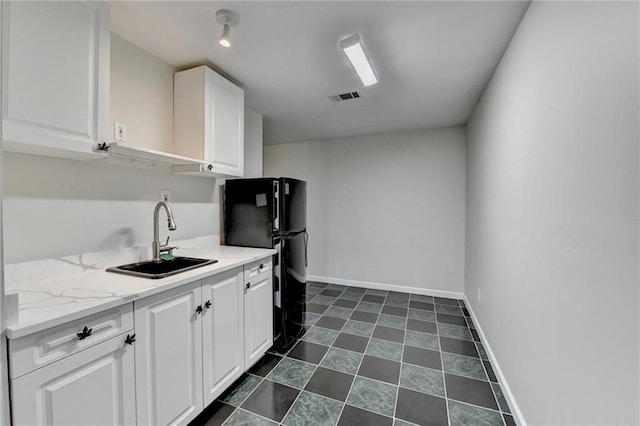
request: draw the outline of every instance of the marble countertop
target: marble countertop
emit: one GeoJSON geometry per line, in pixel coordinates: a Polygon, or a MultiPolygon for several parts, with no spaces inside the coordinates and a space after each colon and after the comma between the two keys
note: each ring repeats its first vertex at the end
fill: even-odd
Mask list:
{"type": "Polygon", "coordinates": [[[203,258],[218,259],[217,263],[161,279],[148,279],[107,272],[105,268],[149,259],[149,247],[130,248],[5,265],[5,287],[7,312],[16,312],[8,318],[7,337],[11,339],[17,338],[115,307],[145,297],[273,255],[276,250],[226,246],[218,246],[217,235],[180,241],[175,243],[179,248],[174,255],[203,258]],[[11,306],[17,296],[17,309],[11,306]]]}

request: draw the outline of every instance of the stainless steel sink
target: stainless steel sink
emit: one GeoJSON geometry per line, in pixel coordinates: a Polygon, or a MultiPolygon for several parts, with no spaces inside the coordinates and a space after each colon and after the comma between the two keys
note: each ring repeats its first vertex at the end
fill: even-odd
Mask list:
{"type": "Polygon", "coordinates": [[[200,267],[212,264],[218,260],[184,257],[177,256],[170,260],[162,260],[154,261],[152,260],[107,268],[105,271],[152,279],[158,279],[163,278],[200,267]]]}

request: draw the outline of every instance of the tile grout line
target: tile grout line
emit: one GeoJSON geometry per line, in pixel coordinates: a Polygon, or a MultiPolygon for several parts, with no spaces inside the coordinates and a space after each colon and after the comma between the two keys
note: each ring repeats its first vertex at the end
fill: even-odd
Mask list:
{"type": "MultiPolygon", "coordinates": [[[[353,375],[353,379],[346,396],[344,402],[342,406],[336,422],[336,426],[338,424],[346,406],[357,377],[357,373],[364,359],[364,352],[353,375]]],[[[358,305],[366,293],[366,290],[357,301],[358,305]]],[[[347,321],[344,325],[346,326],[347,321]]],[[[356,310],[354,306],[354,311],[356,310]]],[[[366,346],[365,349],[366,352],[366,346]]],[[[357,308],[357,303],[356,306],[357,308]]],[[[372,333],[373,335],[373,330],[372,333]]],[[[368,347],[368,342],[367,345],[368,347]]],[[[338,348],[341,349],[343,348],[338,348]]]]}
{"type": "MultiPolygon", "coordinates": [[[[394,328],[380,324],[380,319],[382,315],[382,311],[384,308],[384,303],[388,295],[387,291],[387,295],[381,306],[380,312],[378,313],[378,317],[374,325],[374,329],[369,339],[367,346],[363,355],[363,360],[367,350],[372,341],[376,326],[380,325],[381,327],[394,328]]],[[[400,368],[399,375],[397,381],[394,400],[392,420],[394,424],[397,417],[396,416],[396,410],[398,397],[399,395],[401,371],[401,360],[400,363],[400,368]]],[[[406,328],[408,313],[408,307],[407,309],[407,316],[404,317],[405,321],[405,326],[403,330],[403,344],[402,352],[404,352],[404,342],[406,338],[406,328]]],[[[386,384],[388,385],[389,383],[366,377],[367,379],[386,384]]],[[[375,339],[388,341],[394,343],[398,343],[396,342],[379,338],[375,339]]],[[[402,354],[401,357],[402,360],[402,354]]]]}
{"type": "MultiPolygon", "coordinates": [[[[264,377],[252,373],[246,372],[250,376],[260,378],[260,380],[257,384],[242,400],[235,408],[228,418],[223,422],[221,426],[225,425],[230,418],[239,410],[241,410],[266,419],[267,418],[251,411],[241,408],[241,407],[264,381],[267,380],[267,376],[276,368],[280,365],[285,358],[288,353],[292,350],[295,345],[293,345],[283,354],[279,354],[275,352],[266,352],[281,358],[271,369],[264,377]]],[[[227,405],[234,406],[218,398],[215,399],[227,405]]],[[[271,423],[275,421],[268,419],[271,423]]]]}
{"type": "MultiPolygon", "coordinates": [[[[486,367],[484,363],[485,361],[482,357],[478,348],[482,341],[474,342],[474,346],[475,346],[484,369],[491,388],[494,399],[498,408],[497,412],[501,415],[501,419],[504,425],[506,426],[506,421],[504,418],[504,414],[512,415],[503,411],[503,407],[498,398],[494,387],[491,381],[486,367]]],[[[470,316],[465,315],[464,318],[470,333],[472,328],[475,329],[475,324],[472,320],[470,316]],[[473,323],[474,327],[470,327],[473,323]]],[[[465,309],[469,312],[466,306],[463,306],[464,301],[459,301],[459,306],[460,304],[461,309],[465,309]]],[[[498,380],[496,384],[500,389],[502,394],[502,388],[498,380]]],[[[490,359],[486,361],[491,365],[490,359]]],[[[476,404],[468,404],[474,406],[476,404]]],[[[490,410],[495,411],[489,408],[486,408],[490,410]]],[[[502,397],[504,398],[506,403],[506,398],[502,397]]],[[[495,371],[494,374],[495,377],[495,371]]],[[[507,404],[508,407],[508,401],[507,404]]],[[[464,315],[464,310],[463,313],[464,315]]],[[[472,336],[473,338],[473,333],[472,336]]],[[[484,351],[484,346],[483,349],[484,351]]],[[[486,349],[485,352],[486,354],[486,349]]]]}
{"type": "MultiPolygon", "coordinates": [[[[492,394],[496,403],[498,410],[494,410],[490,408],[486,407],[482,407],[468,402],[453,400],[455,401],[475,407],[489,410],[498,413],[502,422],[503,426],[506,426],[506,422],[503,413],[502,408],[499,402],[493,386],[483,359],[478,351],[479,358],[486,376],[488,382],[491,389],[492,394]]],[[[465,323],[466,321],[468,331],[472,334],[472,339],[473,337],[471,330],[470,323],[465,316],[465,323]]],[[[477,343],[481,343],[473,341],[477,351],[477,343]]],[[[454,372],[450,374],[455,374],[454,372]]]]}
{"type": "MultiPolygon", "coordinates": [[[[370,324],[374,327],[369,336],[365,336],[354,334],[356,337],[367,337],[367,343],[362,353],[332,346],[337,338],[329,345],[327,350],[317,365],[306,361],[294,359],[314,366],[314,370],[302,386],[300,391],[282,419],[283,421],[289,415],[293,407],[297,402],[303,391],[342,404],[342,407],[338,416],[338,421],[339,421],[343,413],[349,397],[353,389],[355,382],[358,377],[364,378],[374,382],[386,385],[393,385],[390,383],[370,378],[363,376],[359,376],[358,373],[362,365],[365,356],[367,356],[367,351],[371,343],[374,338],[373,334],[377,326],[389,327],[390,326],[386,325],[380,323],[381,316],[386,302],[390,299],[394,299],[387,291],[381,304],[374,302],[367,302],[380,305],[380,310],[376,311],[377,318],[375,323],[368,323],[364,321],[352,320],[350,318],[357,309],[358,304],[362,302],[364,297],[368,294],[376,296],[380,296],[380,294],[368,293],[366,289],[364,293],[352,292],[360,296],[357,300],[349,299],[343,299],[356,302],[356,304],[353,308],[339,307],[351,311],[350,315],[346,318],[334,317],[330,315],[327,315],[327,311],[331,308],[340,297],[346,293],[351,286],[346,286],[340,290],[340,294],[336,297],[326,296],[325,297],[333,299],[332,303],[328,305],[321,303],[320,304],[327,307],[321,315],[314,312],[308,312],[319,316],[314,323],[309,325],[305,324],[309,329],[313,328],[319,319],[326,315],[327,317],[341,319],[345,321],[340,330],[329,329],[324,327],[318,326],[318,328],[328,330],[337,331],[339,335],[343,333],[351,335],[351,333],[345,333],[344,330],[348,322],[352,321],[366,324],[370,324]],[[304,390],[304,388],[309,382],[327,356],[327,355],[332,348],[338,349],[361,355],[361,359],[353,376],[354,377],[346,397],[344,402],[313,392],[304,390]]],[[[396,390],[393,418],[392,416],[390,421],[401,420],[396,417],[397,400],[398,401],[400,388],[406,389],[400,385],[402,374],[402,368],[404,364],[403,357],[405,348],[407,344],[407,327],[410,313],[412,308],[409,306],[411,299],[411,293],[409,293],[409,297],[408,299],[394,298],[400,300],[407,300],[407,306],[395,306],[390,304],[387,306],[393,306],[397,308],[402,308],[406,309],[406,313],[404,317],[392,314],[383,314],[386,315],[391,315],[395,317],[404,318],[405,323],[405,327],[403,331],[403,335],[402,350],[400,356],[400,370],[397,384],[392,386],[394,386],[396,390]]],[[[436,334],[440,358],[443,368],[441,372],[443,379],[448,422],[450,425],[451,421],[449,415],[448,404],[449,400],[446,389],[446,382],[443,377],[445,373],[444,368],[443,352],[440,342],[440,337],[447,337],[440,335],[439,323],[437,319],[437,306],[444,306],[453,307],[452,305],[437,303],[433,297],[431,303],[434,308],[433,314],[435,318],[436,330],[436,334]]],[[[260,381],[257,385],[242,401],[243,404],[267,378],[267,376],[281,364],[282,359],[286,358],[297,344],[298,343],[282,354],[272,352],[275,356],[280,356],[281,358],[264,378],[250,373],[249,374],[260,378],[260,381]]],[[[455,355],[473,359],[477,359],[482,363],[485,374],[488,380],[487,369],[478,349],[480,342],[472,341],[478,353],[478,357],[471,357],[453,352],[445,352],[455,355]]],[[[481,409],[485,409],[500,414],[511,414],[502,411],[502,407],[498,404],[499,411],[462,401],[459,401],[452,399],[454,401],[481,409]]],[[[270,422],[273,420],[244,409],[240,407],[241,404],[233,409],[230,415],[225,421],[225,423],[239,410],[253,414],[270,422]]],[[[471,328],[462,311],[463,307],[458,304],[458,307],[462,313],[462,315],[445,312],[439,312],[442,314],[460,316],[465,319],[466,327],[465,327],[469,333],[471,328]]],[[[319,292],[310,299],[307,303],[313,303],[313,299],[319,295],[323,291],[329,289],[329,285],[319,288],[319,292]]],[[[356,407],[360,409],[388,418],[390,417],[361,407],[356,407]]],[[[493,383],[489,379],[487,382],[491,386],[495,401],[498,402],[493,387],[493,383]]],[[[345,374],[344,371],[337,370],[328,366],[324,366],[329,370],[345,374]]],[[[476,378],[459,375],[455,373],[450,373],[458,376],[477,380],[476,378]]],[[[391,343],[399,343],[392,340],[382,339],[391,343]]],[[[442,322],[443,325],[457,326],[454,324],[450,324],[442,322]]],[[[306,342],[316,344],[322,344],[311,341],[305,341],[306,342]]],[[[424,303],[430,303],[425,300],[417,300],[424,303]]],[[[428,395],[432,395],[426,392],[416,391],[428,395]]],[[[413,318],[421,321],[425,321],[424,319],[418,318],[413,318]]],[[[387,358],[379,357],[375,357],[387,360],[387,358]]],[[[428,368],[418,365],[416,365],[417,367],[428,368]]],[[[401,330],[394,327],[390,327],[397,330],[401,330]]],[[[409,365],[415,365],[411,363],[405,363],[409,365]]],[[[417,347],[420,349],[427,349],[425,348],[417,347]]],[[[362,312],[371,312],[369,311],[359,311],[362,312]]],[[[426,320],[427,322],[431,322],[431,320],[426,320]]],[[[454,339],[458,337],[450,337],[454,339]]],[[[500,386],[498,381],[497,385],[500,386]]],[[[394,361],[392,358],[390,361],[394,361]]],[[[413,389],[405,388],[411,390],[413,389]]],[[[504,423],[504,418],[502,420],[504,423]]]]}
{"type": "MultiPolygon", "coordinates": [[[[485,372],[485,374],[489,383],[490,388],[495,401],[498,408],[498,411],[497,411],[500,415],[503,425],[506,426],[506,422],[503,414],[502,407],[498,399],[490,378],[488,374],[488,372],[483,360],[481,358],[481,363],[485,372]]],[[[486,361],[489,362],[490,365],[490,361],[486,361]]],[[[471,404],[469,405],[473,405],[475,404],[471,404]]],[[[494,375],[495,377],[495,372],[494,375]]]]}
{"type": "Polygon", "coordinates": [[[394,403],[393,423],[396,424],[395,419],[397,419],[397,409],[400,389],[401,381],[402,383],[403,362],[404,352],[406,343],[407,335],[407,330],[409,310],[410,296],[407,306],[407,315],[405,318],[405,328],[403,334],[402,350],[400,357],[400,368],[398,380],[398,388],[396,391],[396,397],[394,403]]]}
{"type": "MultiPolygon", "coordinates": [[[[224,421],[221,426],[224,426],[233,416],[237,411],[242,410],[256,415],[258,414],[250,412],[247,410],[241,409],[241,406],[253,393],[264,381],[267,378],[265,377],[258,376],[251,373],[247,373],[249,377],[252,376],[261,378],[257,384],[242,400],[236,407],[218,398],[215,399],[227,405],[233,406],[235,408],[232,412],[224,421]]],[[[278,363],[279,364],[280,360],[278,363]]]]}
{"type": "MultiPolygon", "coordinates": [[[[248,413],[252,415],[266,420],[270,423],[271,423],[279,425],[280,423],[254,412],[238,407],[236,411],[242,411],[248,413]]],[[[231,417],[230,415],[230,417],[220,426],[224,426],[231,417]]]]}
{"type": "Polygon", "coordinates": [[[462,401],[452,398],[450,398],[451,401],[462,404],[469,405],[469,406],[483,410],[490,411],[494,413],[496,413],[500,415],[503,414],[500,410],[497,410],[490,408],[482,406],[468,402],[462,401]]]}
{"type": "MultiPolygon", "coordinates": [[[[321,362],[324,360],[336,339],[337,339],[337,335],[331,344],[329,345],[327,350],[323,356],[315,367],[313,372],[305,382],[302,388],[289,408],[285,414],[282,419],[284,421],[300,397],[301,393],[305,392],[304,388],[308,383],[311,379],[320,366],[321,362]]],[[[345,400],[336,421],[336,425],[339,420],[345,405],[347,404],[345,400]]],[[[346,326],[347,321],[346,320],[342,327],[340,331],[338,331],[338,337],[342,329],[346,326]]],[[[328,307],[322,315],[321,313],[321,319],[323,317],[328,309],[328,307]]],[[[341,295],[347,290],[345,289],[339,294],[341,295]]],[[[314,343],[313,341],[308,343],[314,343]]],[[[338,296],[336,300],[340,297],[338,296]]],[[[334,305],[329,305],[330,307],[334,305]]],[[[320,328],[324,328],[319,326],[318,326],[320,328]]],[[[347,396],[348,398],[348,393],[347,396]]]]}
{"type": "Polygon", "coordinates": [[[445,372],[445,366],[444,359],[441,342],[440,341],[440,329],[439,324],[437,320],[437,312],[435,312],[436,308],[434,302],[434,312],[436,319],[436,333],[438,344],[438,349],[440,357],[442,369],[442,374],[443,386],[445,402],[445,407],[447,418],[447,425],[451,426],[451,418],[449,408],[449,399],[447,389],[446,379],[445,372]]]}
{"type": "MultiPolygon", "coordinates": [[[[239,409],[239,407],[234,407],[234,409],[226,419],[222,422],[221,426],[224,426],[227,422],[239,409]]],[[[205,423],[206,425],[206,422],[205,423]]]]}
{"type": "MultiPolygon", "coordinates": [[[[248,377],[247,378],[251,377],[251,376],[259,378],[260,380],[256,385],[241,401],[237,406],[234,407],[239,408],[260,385],[264,380],[266,378],[250,373],[247,372],[248,377]]],[[[234,406],[218,398],[215,399],[217,400],[228,405],[234,406]]]]}
{"type": "MultiPolygon", "coordinates": [[[[278,423],[279,425],[283,425],[283,422],[295,404],[298,400],[304,389],[304,387],[308,381],[313,375],[317,369],[317,365],[314,369],[313,373],[309,377],[302,386],[302,387],[294,400],[285,413],[282,418],[278,423]]],[[[313,329],[313,324],[309,329],[309,330],[305,330],[305,332],[298,341],[294,344],[292,344],[291,348],[288,350],[286,355],[284,355],[281,361],[285,359],[287,356],[293,349],[295,347],[302,341],[304,341],[302,339],[307,333],[312,327],[313,329]]],[[[327,286],[325,286],[318,294],[314,296],[311,300],[315,299],[321,292],[325,290],[327,286]]],[[[270,372],[269,374],[278,366],[276,365],[270,372]]],[[[316,322],[321,318],[324,313],[319,315],[321,316],[320,317],[316,322]]],[[[305,299],[305,307],[308,302],[305,299]]],[[[301,360],[296,359],[294,359],[298,361],[307,362],[301,360]]],[[[306,313],[306,308],[305,310],[305,315],[306,313]]],[[[303,324],[304,322],[304,317],[303,319],[303,324]]],[[[293,389],[293,386],[289,386],[292,387],[293,389]]],[[[326,313],[326,308],[325,311],[326,313]]],[[[312,343],[314,342],[309,342],[312,343]]]]}
{"type": "MultiPolygon", "coordinates": [[[[315,365],[311,363],[293,358],[291,358],[297,361],[304,362],[308,364],[314,365],[314,369],[309,378],[305,381],[296,397],[283,416],[279,424],[284,424],[283,421],[285,420],[300,397],[300,396],[304,390],[304,388],[313,375],[317,369],[319,365],[315,365]]],[[[299,344],[302,340],[299,340],[294,346],[293,344],[291,349],[299,344]]],[[[322,359],[326,356],[326,352],[325,354],[322,359]]],[[[312,343],[314,342],[310,342],[308,343],[312,343]]],[[[289,386],[292,387],[293,389],[293,386],[289,386]]]]}
{"type": "MultiPolygon", "coordinates": [[[[287,416],[295,404],[298,400],[306,384],[306,382],[305,382],[296,397],[283,416],[280,422],[277,423],[280,425],[284,425],[284,421],[287,417],[287,416]]],[[[309,330],[315,326],[311,325],[298,340],[299,341],[294,344],[293,343],[291,347],[287,352],[287,354],[283,357],[281,361],[285,359],[287,356],[293,349],[295,347],[301,342],[303,337],[307,334],[309,330]]],[[[305,301],[305,308],[307,303],[312,303],[312,300],[320,294],[326,288],[325,286],[318,294],[314,295],[309,302],[305,301]]],[[[303,318],[303,323],[306,328],[307,324],[305,322],[306,318],[303,318]]],[[[319,314],[320,318],[317,319],[314,323],[318,321],[322,316],[324,314],[319,314]]],[[[278,366],[276,364],[269,374],[278,366]]],[[[309,378],[314,374],[317,368],[314,368],[314,371],[309,378]]],[[[298,361],[305,362],[305,361],[300,360],[293,358],[291,358],[298,361]]],[[[305,309],[305,311],[305,316],[307,313],[305,309]]],[[[292,387],[293,389],[293,386],[289,386],[292,387]]],[[[308,378],[307,381],[309,380],[308,378]]],[[[280,382],[275,382],[278,383],[280,382]]],[[[285,385],[288,386],[290,385],[285,385]]]]}
{"type": "MultiPolygon", "coordinates": [[[[364,349],[364,352],[362,352],[362,356],[357,368],[354,374],[354,378],[351,384],[350,388],[348,392],[338,419],[338,422],[341,417],[347,404],[350,395],[352,391],[356,381],[357,377],[364,377],[362,376],[358,376],[358,373],[364,360],[365,355],[372,338],[376,326],[379,319],[380,314],[379,312],[377,317],[376,322],[370,336],[368,338],[367,344],[364,349]]],[[[364,408],[360,407],[355,407],[357,408],[374,413],[380,415],[380,414],[364,408]]],[[[395,423],[395,417],[391,417],[392,423],[395,423]]],[[[360,299],[361,302],[365,294],[366,296],[366,290],[360,299]]],[[[394,414],[395,412],[395,404],[394,406],[394,414]]],[[[354,311],[358,309],[354,309],[354,311]]],[[[397,395],[397,389],[396,392],[397,395]]]]}

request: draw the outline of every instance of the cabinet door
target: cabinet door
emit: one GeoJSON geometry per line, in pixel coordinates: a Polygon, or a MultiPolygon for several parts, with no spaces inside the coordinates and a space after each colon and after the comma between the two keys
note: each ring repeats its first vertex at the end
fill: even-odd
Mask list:
{"type": "Polygon", "coordinates": [[[12,381],[13,425],[59,425],[63,426],[78,425],[134,425],[136,421],[135,394],[134,350],[132,346],[125,344],[125,335],[121,335],[18,378],[12,381]]]}
{"type": "Polygon", "coordinates": [[[273,343],[273,301],[272,278],[271,271],[268,271],[246,281],[245,288],[244,303],[245,325],[245,369],[247,369],[260,359],[273,343]]]}
{"type": "Polygon", "coordinates": [[[242,276],[242,268],[238,268],[203,280],[203,306],[210,300],[211,306],[204,311],[202,316],[203,334],[203,369],[204,391],[204,406],[208,405],[242,374],[244,370],[244,330],[242,276]]]}
{"type": "Polygon", "coordinates": [[[2,54],[3,77],[2,88],[3,114],[3,137],[5,150],[70,158],[94,157],[93,149],[98,141],[105,141],[107,135],[109,104],[110,14],[108,5],[102,2],[31,2],[5,2],[1,3],[3,8],[3,37],[5,44],[2,54]]]}
{"type": "Polygon", "coordinates": [[[206,115],[205,145],[204,149],[205,161],[209,161],[213,166],[214,172],[226,175],[242,177],[244,173],[244,91],[226,79],[208,68],[205,75],[209,109],[206,115]]]}
{"type": "Polygon", "coordinates": [[[139,302],[134,302],[134,318],[136,329],[136,385],[137,419],[139,425],[173,425],[186,424],[196,416],[203,408],[202,393],[202,365],[201,322],[197,307],[201,305],[201,281],[196,282],[146,298],[139,302]]]}

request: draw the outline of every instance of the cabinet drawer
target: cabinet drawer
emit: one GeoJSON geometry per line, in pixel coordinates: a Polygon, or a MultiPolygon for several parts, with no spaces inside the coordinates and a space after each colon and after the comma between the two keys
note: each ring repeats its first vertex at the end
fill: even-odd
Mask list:
{"type": "Polygon", "coordinates": [[[265,258],[251,263],[244,266],[244,278],[245,284],[249,279],[255,278],[259,275],[268,271],[270,275],[272,268],[272,262],[269,258],[265,258]]]}
{"type": "Polygon", "coordinates": [[[10,377],[15,378],[73,354],[118,335],[133,329],[133,321],[132,304],[130,303],[119,307],[71,322],[37,333],[9,341],[10,377]],[[91,330],[84,338],[77,333],[82,333],[85,327],[91,330]]]}
{"type": "Polygon", "coordinates": [[[52,426],[85,425],[136,425],[135,388],[134,347],[125,343],[126,334],[122,334],[64,359],[12,380],[12,425],[17,426],[47,425],[52,426]]]}

